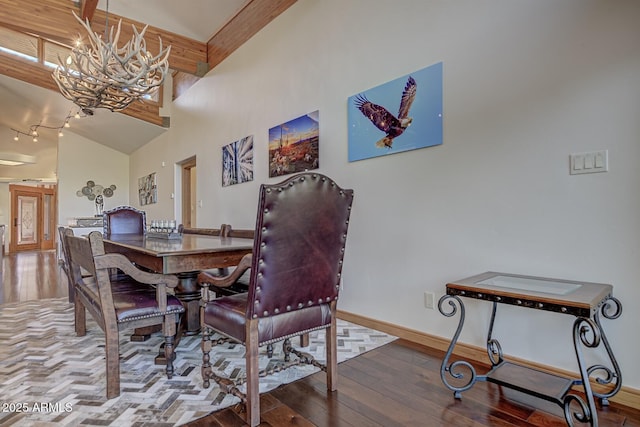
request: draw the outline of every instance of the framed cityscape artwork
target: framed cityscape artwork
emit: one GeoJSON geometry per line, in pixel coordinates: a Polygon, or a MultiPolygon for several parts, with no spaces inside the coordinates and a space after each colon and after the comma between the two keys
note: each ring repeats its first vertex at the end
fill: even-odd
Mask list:
{"type": "Polygon", "coordinates": [[[443,144],[442,102],[443,96],[443,63],[438,63],[401,77],[348,98],[348,158],[350,162],[443,144]]]}
{"type": "Polygon", "coordinates": [[[275,177],[319,168],[319,110],[311,113],[304,115],[269,129],[269,177],[275,177]]]}
{"type": "Polygon", "coordinates": [[[251,181],[253,180],[253,136],[249,136],[222,147],[222,183],[223,187],[235,184],[251,181]]]}

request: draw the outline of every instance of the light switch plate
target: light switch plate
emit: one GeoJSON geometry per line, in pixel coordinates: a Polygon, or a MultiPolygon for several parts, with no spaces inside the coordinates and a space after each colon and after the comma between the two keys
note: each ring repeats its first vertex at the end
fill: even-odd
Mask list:
{"type": "Polygon", "coordinates": [[[570,154],[570,175],[603,172],[608,172],[608,150],[596,151],[570,154]]]}

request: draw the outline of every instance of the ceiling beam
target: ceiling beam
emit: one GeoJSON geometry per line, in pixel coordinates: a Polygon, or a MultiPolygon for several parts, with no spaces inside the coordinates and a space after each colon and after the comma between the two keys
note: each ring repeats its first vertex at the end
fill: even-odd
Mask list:
{"type": "MultiPolygon", "coordinates": [[[[5,75],[52,91],[59,92],[57,85],[53,79],[51,69],[41,64],[35,62],[19,59],[12,55],[0,51],[0,73],[5,75]]],[[[145,121],[152,124],[164,127],[169,127],[168,118],[159,116],[159,107],[156,103],[137,101],[120,113],[145,121]]]]}
{"type": "MultiPolygon", "coordinates": [[[[216,66],[270,22],[296,2],[296,0],[248,0],[244,7],[219,30],[206,44],[153,27],[148,27],[144,38],[151,53],[157,53],[159,49],[158,37],[162,39],[163,46],[171,45],[170,68],[175,71],[173,97],[176,98],[201,77],[216,66]]],[[[79,12],[78,8],[70,0],[42,0],[35,2],[27,2],[23,0],[2,0],[0,11],[0,25],[19,31],[32,34],[70,46],[78,35],[86,32],[72,15],[72,11],[79,12]]],[[[59,91],[51,76],[51,70],[42,65],[16,59],[0,53],[0,73],[33,84],[55,91],[59,91]]],[[[122,112],[133,117],[168,128],[168,118],[159,116],[159,109],[157,105],[141,102],[137,102],[122,112]]],[[[85,17],[90,19],[93,31],[99,34],[104,32],[106,17],[106,12],[97,9],[98,0],[81,0],[80,13],[85,17]]],[[[129,40],[133,35],[131,25],[135,25],[139,31],[144,27],[143,23],[122,18],[121,36],[120,40],[129,40]]],[[[122,17],[110,13],[111,25],[122,17]]]]}
{"type": "MultiPolygon", "coordinates": [[[[208,70],[213,69],[233,52],[270,22],[296,2],[296,0],[248,0],[241,10],[226,23],[207,43],[208,59],[208,70]]],[[[177,71],[173,75],[173,100],[177,98],[199,80],[200,77],[177,71]]]]}
{"type": "Polygon", "coordinates": [[[296,2],[296,0],[251,0],[207,42],[207,53],[209,69],[213,69],[221,62],[274,19],[296,2]]]}
{"type": "MultiPolygon", "coordinates": [[[[81,13],[72,1],[66,0],[42,0],[35,2],[27,2],[23,0],[3,0],[0,10],[0,25],[27,33],[35,34],[43,38],[53,40],[71,47],[78,35],[82,35],[86,32],[73,16],[72,12],[81,13]]],[[[159,37],[164,46],[172,45],[169,61],[170,68],[195,75],[203,75],[203,64],[207,69],[207,44],[150,26],[148,26],[145,36],[148,50],[156,55],[159,50],[159,37]]],[[[122,18],[122,24],[120,37],[121,43],[131,39],[133,35],[132,24],[140,31],[145,26],[141,23],[109,13],[111,27],[122,18]]],[[[92,24],[92,30],[99,34],[104,33],[106,13],[98,9],[94,9],[92,24]]],[[[94,0],[86,0],[88,8],[94,0]]]]}
{"type": "MultiPolygon", "coordinates": [[[[148,26],[144,36],[147,49],[150,53],[157,54],[160,50],[160,39],[164,48],[171,46],[169,61],[169,67],[174,70],[180,71],[191,74],[202,76],[208,71],[207,62],[207,49],[206,44],[198,41],[150,26],[148,26]]],[[[109,13],[109,26],[117,25],[118,20],[122,20],[120,39],[120,44],[132,39],[134,35],[132,26],[135,26],[138,31],[142,31],[146,24],[125,18],[109,13]]],[[[106,13],[101,10],[96,10],[92,24],[92,30],[98,34],[104,34],[106,18],[106,13]]]]}
{"type": "Polygon", "coordinates": [[[90,23],[93,19],[93,16],[98,4],[98,0],[81,0],[81,13],[80,18],[84,21],[88,20],[90,23]]]}

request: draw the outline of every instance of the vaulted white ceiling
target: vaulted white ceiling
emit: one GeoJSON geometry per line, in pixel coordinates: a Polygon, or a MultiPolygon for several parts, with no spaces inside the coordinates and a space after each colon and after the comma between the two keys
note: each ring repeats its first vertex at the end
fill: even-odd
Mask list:
{"type": "MultiPolygon", "coordinates": [[[[185,1],[167,0],[109,0],[109,12],[141,22],[206,43],[224,24],[242,8],[247,0],[189,0],[185,1]]],[[[101,10],[106,10],[107,0],[99,0],[97,8],[101,10]]]]}

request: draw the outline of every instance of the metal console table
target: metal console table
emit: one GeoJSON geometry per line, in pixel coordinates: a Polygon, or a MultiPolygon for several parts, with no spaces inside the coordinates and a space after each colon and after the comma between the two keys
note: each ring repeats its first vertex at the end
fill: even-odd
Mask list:
{"type": "Polygon", "coordinates": [[[441,366],[441,380],[454,394],[454,398],[461,399],[461,393],[469,389],[478,381],[489,381],[558,404],[564,411],[565,420],[570,427],[576,421],[598,427],[598,420],[594,397],[599,398],[603,406],[609,405],[609,399],[620,390],[622,383],[621,372],[600,322],[600,314],[607,319],[616,319],[622,314],[621,302],[612,296],[613,285],[544,278],[493,272],[487,272],[482,274],[446,284],[446,294],[438,301],[438,309],[444,316],[451,317],[460,311],[459,323],[441,366]],[[498,304],[507,304],[576,316],[573,326],[573,341],[581,378],[569,378],[544,372],[504,360],[501,345],[492,335],[498,304]],[[461,297],[491,301],[492,309],[487,339],[487,353],[492,366],[487,375],[478,375],[470,363],[463,360],[449,362],[465,321],[465,308],[461,297]],[[606,350],[611,366],[597,365],[586,367],[582,348],[596,348],[602,344],[606,350]],[[589,377],[597,372],[594,380],[606,390],[598,392],[592,389],[589,377]],[[576,393],[574,386],[583,390],[585,398],[576,393]]]}

